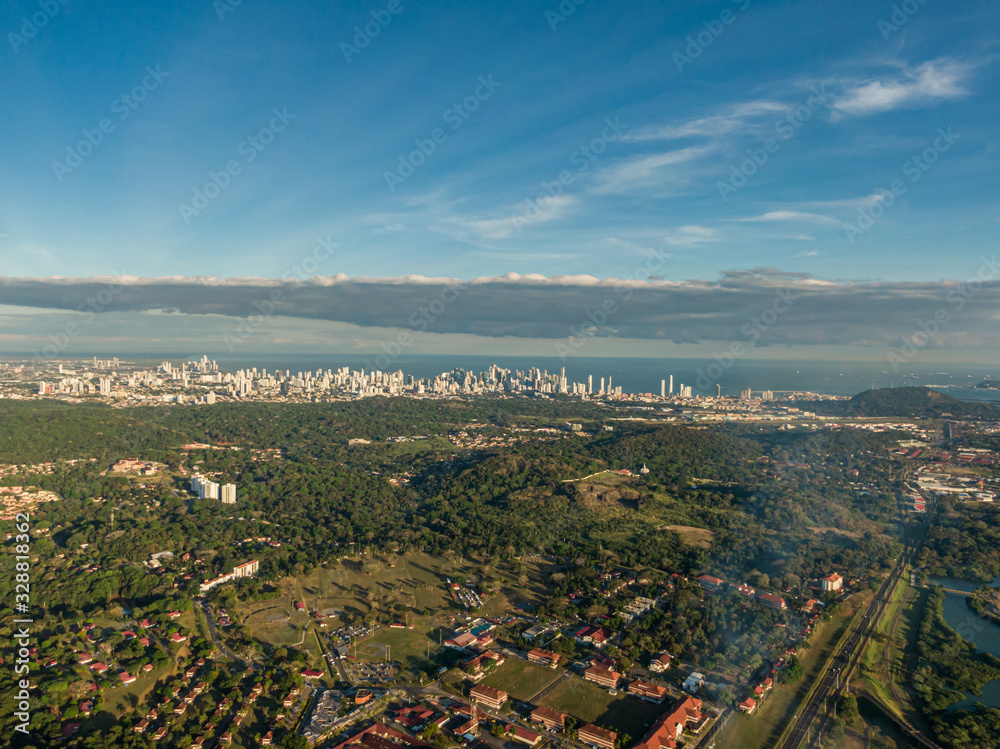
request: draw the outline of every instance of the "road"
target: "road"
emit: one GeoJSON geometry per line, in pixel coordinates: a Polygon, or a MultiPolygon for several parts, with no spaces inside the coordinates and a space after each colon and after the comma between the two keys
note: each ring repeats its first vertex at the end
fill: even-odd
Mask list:
{"type": "Polygon", "coordinates": [[[212,642],[219,650],[222,655],[230,659],[244,663],[248,663],[248,660],[239,656],[225,645],[219,637],[217,631],[210,608],[203,599],[199,600],[196,599],[206,618],[210,638],[212,642]]]}

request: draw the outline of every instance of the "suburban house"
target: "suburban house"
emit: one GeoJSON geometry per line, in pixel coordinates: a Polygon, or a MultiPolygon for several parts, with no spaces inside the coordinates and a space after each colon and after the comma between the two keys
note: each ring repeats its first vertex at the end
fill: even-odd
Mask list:
{"type": "Polygon", "coordinates": [[[742,711],[748,714],[752,714],[756,709],[757,705],[756,701],[752,698],[748,698],[738,704],[738,708],[742,711]]]}
{"type": "Polygon", "coordinates": [[[683,683],[682,687],[685,691],[693,693],[699,689],[700,689],[704,682],[705,678],[704,674],[698,672],[694,672],[688,676],[683,683]]]}
{"type": "Polygon", "coordinates": [[[598,628],[590,626],[586,626],[577,631],[574,635],[575,639],[584,644],[589,644],[598,647],[604,647],[613,634],[611,631],[604,628],[598,628]]]}
{"type": "Polygon", "coordinates": [[[579,729],[577,734],[580,741],[600,749],[614,749],[617,738],[617,733],[591,724],[587,724],[579,729]]]}
{"type": "Polygon", "coordinates": [[[670,668],[673,658],[669,653],[664,652],[654,657],[651,661],[649,666],[649,670],[654,673],[662,673],[666,671],[670,668]]]}

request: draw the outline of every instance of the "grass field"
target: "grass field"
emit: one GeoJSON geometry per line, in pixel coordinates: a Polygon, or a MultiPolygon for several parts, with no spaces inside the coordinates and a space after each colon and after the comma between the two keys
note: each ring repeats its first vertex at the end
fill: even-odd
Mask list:
{"type": "Polygon", "coordinates": [[[357,656],[359,660],[381,661],[386,659],[387,655],[405,669],[414,669],[427,660],[427,654],[438,649],[438,630],[429,619],[421,617],[411,621],[415,629],[383,629],[358,645],[357,656]]]}
{"type": "Polygon", "coordinates": [[[710,547],[715,535],[711,530],[689,526],[675,525],[666,525],[662,529],[673,531],[680,535],[684,543],[702,548],[706,548],[710,547]]]}
{"type": "Polygon", "coordinates": [[[526,701],[546,686],[557,679],[565,672],[561,669],[551,669],[547,667],[531,664],[518,658],[511,657],[498,669],[483,680],[483,684],[505,691],[517,699],[526,701]]]}
{"type": "Polygon", "coordinates": [[[889,674],[885,672],[884,663],[885,651],[889,644],[889,635],[893,618],[902,605],[904,597],[908,589],[908,575],[905,570],[903,575],[897,584],[884,611],[876,624],[875,634],[870,640],[862,657],[860,671],[864,678],[867,688],[887,705],[897,709],[897,717],[902,717],[902,711],[888,684],[889,674]]]}
{"type": "Polygon", "coordinates": [[[564,680],[550,692],[539,698],[538,704],[571,714],[583,720],[620,732],[628,733],[633,739],[640,738],[650,726],[666,709],[663,705],[655,705],[621,693],[614,696],[608,691],[580,678],[569,678],[564,680]]]}
{"type": "MultiPolygon", "coordinates": [[[[464,613],[447,588],[446,579],[461,576],[478,580],[485,560],[441,557],[419,553],[361,558],[344,558],[339,564],[315,569],[310,575],[283,579],[281,598],[240,605],[238,609],[254,636],[276,645],[287,646],[299,641],[301,627],[312,621],[310,613],[316,611],[335,613],[336,617],[327,621],[329,630],[341,626],[347,618],[358,619],[375,607],[380,611],[394,611],[401,622],[405,616],[411,621],[448,614],[464,613]],[[305,603],[306,613],[294,610],[296,600],[305,603]]],[[[492,571],[493,576],[502,576],[505,580],[502,593],[486,599],[483,614],[497,615],[536,603],[545,592],[545,581],[558,567],[536,561],[525,563],[524,579],[504,565],[492,571]]],[[[411,643],[414,651],[427,649],[423,643],[411,643]]]]}

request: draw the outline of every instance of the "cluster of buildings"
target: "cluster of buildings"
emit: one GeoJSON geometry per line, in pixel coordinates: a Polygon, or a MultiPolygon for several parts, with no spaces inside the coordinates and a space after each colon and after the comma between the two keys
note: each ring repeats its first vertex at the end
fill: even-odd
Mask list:
{"type": "Polygon", "coordinates": [[[197,496],[202,499],[213,499],[220,500],[222,504],[236,504],[236,484],[220,484],[212,481],[200,474],[195,474],[190,481],[190,490],[197,496]]]}
{"type": "Polygon", "coordinates": [[[712,591],[721,590],[727,587],[732,587],[739,593],[748,597],[756,598],[761,604],[777,610],[787,609],[787,603],[784,598],[765,591],[754,588],[744,583],[737,586],[733,586],[725,581],[710,575],[704,574],[699,576],[696,580],[704,589],[712,591]]]}
{"type": "Polygon", "coordinates": [[[747,714],[753,714],[767,693],[773,689],[773,678],[769,676],[752,688],[752,695],[737,703],[738,709],[747,714]]]}
{"type": "MultiPolygon", "coordinates": [[[[319,369],[314,372],[295,372],[253,367],[231,373],[220,371],[218,364],[206,356],[176,365],[166,361],[153,369],[117,359],[15,362],[0,364],[0,375],[4,370],[13,383],[35,382],[40,397],[101,398],[123,406],[154,402],[211,405],[221,400],[268,399],[291,402],[365,397],[378,395],[449,396],[484,394],[564,395],[573,397],[676,404],[696,402],[728,405],[769,402],[774,394],[764,390],[757,398],[749,391],[742,392],[739,398],[723,398],[719,387],[711,397],[694,396],[690,385],[680,384],[675,392],[672,375],[660,381],[659,392],[629,393],[613,383],[613,376],[599,377],[588,375],[585,380],[574,381],[568,378],[563,367],[557,374],[542,368],[508,369],[495,364],[478,373],[460,368],[431,377],[420,378],[397,371],[383,371],[376,368],[356,370],[346,367],[319,369]]],[[[1,389],[0,396],[25,397],[21,388],[1,389]]],[[[784,394],[790,398],[814,394],[784,394]]]]}
{"type": "Polygon", "coordinates": [[[127,458],[119,460],[111,466],[110,472],[129,474],[136,473],[141,476],[145,477],[157,475],[159,469],[158,465],[152,462],[131,458],[127,458]]]}

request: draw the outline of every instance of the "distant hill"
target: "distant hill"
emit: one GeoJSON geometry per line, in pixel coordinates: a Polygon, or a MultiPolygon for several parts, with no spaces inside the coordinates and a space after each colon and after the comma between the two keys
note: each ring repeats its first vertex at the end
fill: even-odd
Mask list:
{"type": "Polygon", "coordinates": [[[978,389],[1000,389],[1000,380],[986,380],[974,386],[978,389]]]}
{"type": "Polygon", "coordinates": [[[817,413],[858,417],[976,418],[991,419],[1000,418],[1000,409],[986,403],[967,403],[939,391],[924,387],[899,387],[864,391],[847,401],[811,403],[817,413]]]}

